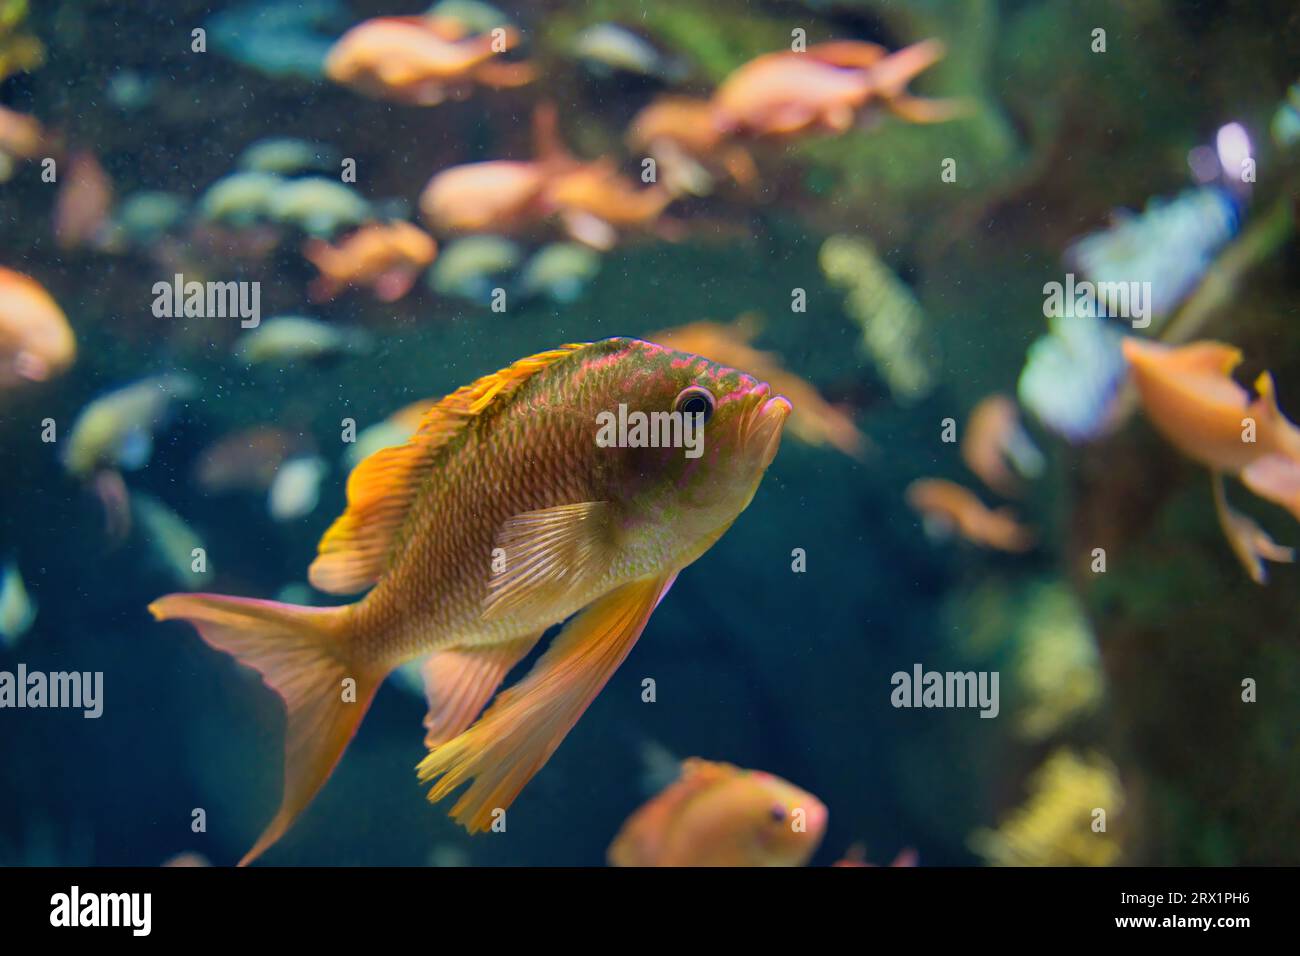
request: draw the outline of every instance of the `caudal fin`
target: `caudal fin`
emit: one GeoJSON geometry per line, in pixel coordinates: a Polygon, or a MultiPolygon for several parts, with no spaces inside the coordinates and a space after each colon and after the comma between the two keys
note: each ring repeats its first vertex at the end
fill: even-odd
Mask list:
{"type": "Polygon", "coordinates": [[[316,794],[334,768],[368,708],[383,673],[351,664],[347,640],[351,611],[348,607],[324,608],[302,607],[278,602],[210,594],[168,594],[148,606],[157,621],[181,619],[191,622],[205,641],[260,672],[267,684],[277,691],[285,702],[287,713],[283,798],[277,814],[240,863],[241,867],[253,861],[280,838],[316,794]]]}

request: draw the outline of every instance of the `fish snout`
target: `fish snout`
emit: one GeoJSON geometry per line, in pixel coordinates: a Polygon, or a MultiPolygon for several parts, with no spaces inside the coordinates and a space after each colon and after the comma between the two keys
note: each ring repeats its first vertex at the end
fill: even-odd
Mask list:
{"type": "Polygon", "coordinates": [[[824,833],[828,820],[828,809],[821,801],[811,797],[804,807],[806,818],[806,831],[814,841],[819,841],[824,833]]]}
{"type": "Polygon", "coordinates": [[[792,410],[792,404],[783,396],[768,397],[770,390],[766,384],[761,384],[755,392],[759,403],[756,408],[748,442],[760,457],[761,467],[766,468],[774,458],[779,447],[783,427],[792,410]]]}

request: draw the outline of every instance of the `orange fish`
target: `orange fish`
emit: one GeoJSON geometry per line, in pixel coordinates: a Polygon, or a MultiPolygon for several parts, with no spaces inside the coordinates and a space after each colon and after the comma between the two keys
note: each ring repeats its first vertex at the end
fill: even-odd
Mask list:
{"type": "Polygon", "coordinates": [[[599,160],[578,167],[551,180],[545,188],[544,199],[547,207],[557,213],[571,238],[600,250],[612,248],[620,231],[649,229],[654,226],[674,196],[659,183],[640,190],[618,173],[611,161],[599,160]]]}
{"type": "Polygon", "coordinates": [[[452,167],[433,176],[418,201],[425,220],[437,233],[510,232],[521,232],[558,216],[572,239],[602,250],[612,247],[620,230],[649,229],[659,224],[661,214],[674,195],[660,184],[640,190],[618,173],[611,160],[581,161],[568,152],[558,138],[554,105],[547,103],[537,109],[534,118],[535,161],[496,160],[452,167]]]}
{"type": "Polygon", "coordinates": [[[715,170],[724,172],[738,184],[747,187],[754,185],[758,176],[753,159],[744,147],[731,142],[715,120],[715,113],[712,101],[665,95],[655,100],[639,112],[630,123],[625,139],[631,150],[649,152],[663,172],[663,181],[678,192],[705,194],[711,188],[715,170]]]}
{"type": "Polygon", "coordinates": [[[1180,451],[1214,471],[1236,476],[1256,495],[1283,507],[1300,520],[1300,430],[1278,409],[1272,376],[1266,371],[1256,378],[1254,398],[1230,376],[1243,357],[1237,348],[1219,342],[1201,341],[1176,348],[1127,336],[1122,343],[1144,411],[1158,431],[1180,451]]]}
{"type": "Polygon", "coordinates": [[[1021,474],[1034,475],[1042,470],[1042,457],[1023,427],[1016,402],[1003,395],[991,395],[980,401],[972,411],[962,437],[961,455],[968,468],[992,490],[1007,497],[1019,494],[1021,490],[1021,474]]]}
{"type": "Polygon", "coordinates": [[[755,137],[788,137],[807,132],[845,133],[854,123],[860,111],[875,100],[900,117],[915,122],[938,122],[958,116],[964,106],[914,98],[904,92],[911,79],[944,57],[945,47],[939,40],[926,40],[891,54],[875,44],[840,40],[810,47],[804,52],[783,51],[762,55],[736,69],[720,85],[713,98],[715,121],[722,132],[755,137]]]}
{"type": "Polygon", "coordinates": [[[1034,546],[1034,536],[1029,530],[1020,525],[1009,508],[990,510],[970,491],[952,482],[940,479],[921,479],[911,483],[904,493],[908,504],[923,517],[928,533],[955,531],[967,540],[979,546],[1012,552],[1025,552],[1034,546]]]}
{"type": "Polygon", "coordinates": [[[557,131],[557,111],[552,103],[543,103],[533,115],[533,141],[537,159],[529,161],[495,160],[455,166],[434,174],[419,197],[419,207],[426,223],[438,234],[485,232],[512,233],[527,229],[543,221],[549,213],[544,192],[550,178],[577,168],[579,164],[562,146],[557,131]]]}
{"type": "Polygon", "coordinates": [[[626,821],[607,851],[610,865],[622,867],[724,866],[728,867],[803,866],[812,857],[824,835],[828,814],[824,804],[814,796],[769,773],[743,769],[726,764],[691,757],[683,762],[680,777],[639,809],[626,821]]]}
{"type": "Polygon", "coordinates": [[[486,232],[513,233],[542,220],[546,214],[543,197],[549,170],[543,162],[496,160],[455,166],[439,172],[427,184],[419,199],[419,207],[426,223],[438,234],[486,232]]]}
{"type": "Polygon", "coordinates": [[[473,833],[490,827],[552,754],[630,650],[678,573],[708,550],[747,506],[777,449],[790,404],[742,372],[638,340],[622,338],[559,348],[523,359],[452,394],[430,409],[409,441],[368,456],[348,477],[348,508],[326,533],[308,575],[313,586],[336,595],[372,589],[355,603],[338,607],[308,607],[213,594],[172,594],[149,605],[155,619],[188,619],[208,643],[258,670],[286,702],[287,724],[283,799],[278,813],[242,862],[249,863],[277,841],[324,783],[362,719],[378,686],[395,667],[421,657],[432,710],[426,722],[433,748],[417,769],[435,802],[468,782],[451,815],[473,833]],[[474,722],[511,668],[526,656],[550,626],[573,617],[527,676],[503,694],[474,722]],[[687,420],[700,429],[686,448],[687,420]]]}
{"type": "Polygon", "coordinates": [[[62,310],[42,285],[25,275],[0,267],[0,388],[10,388],[23,383],[44,381],[62,373],[73,363],[76,355],[76,339],[62,310]]]}
{"type": "Polygon", "coordinates": [[[93,242],[100,236],[109,214],[112,202],[112,184],[99,162],[90,153],[80,152],[72,155],[67,164],[67,170],[56,200],[53,226],[56,242],[63,249],[71,249],[93,242]]]}
{"type": "Polygon", "coordinates": [[[19,159],[32,159],[39,155],[42,149],[48,148],[46,134],[40,122],[31,116],[0,106],[0,152],[19,159]]]}
{"type": "Polygon", "coordinates": [[[427,106],[465,97],[475,84],[503,87],[523,85],[533,80],[535,74],[528,64],[492,62],[494,57],[514,47],[518,41],[517,31],[509,27],[474,36],[449,38],[444,20],[421,17],[379,17],[362,22],[345,33],[330,50],[324,68],[329,79],[370,96],[427,106]]]}
{"type": "Polygon", "coordinates": [[[811,383],[791,373],[782,366],[779,354],[755,350],[750,343],[758,331],[758,320],[752,316],[743,316],[731,324],[702,321],[650,334],[647,339],[667,347],[697,354],[726,365],[748,369],[790,400],[794,408],[788,427],[792,436],[808,444],[819,447],[828,444],[856,459],[863,460],[869,443],[848,414],[826,401],[811,383]]]}
{"type": "Polygon", "coordinates": [[[237,490],[265,491],[271,486],[282,463],[287,459],[303,452],[310,445],[305,440],[277,427],[263,425],[241,430],[226,436],[208,447],[201,453],[195,468],[195,478],[204,490],[217,493],[237,490]]]}
{"type": "Polygon", "coordinates": [[[436,257],[437,244],[427,233],[410,223],[398,221],[386,224],[375,223],[360,227],[335,245],[321,240],[308,240],[303,247],[304,256],[317,267],[321,274],[312,284],[310,294],[314,301],[330,301],[346,287],[371,287],[379,301],[394,302],[407,294],[421,273],[436,257]]]}

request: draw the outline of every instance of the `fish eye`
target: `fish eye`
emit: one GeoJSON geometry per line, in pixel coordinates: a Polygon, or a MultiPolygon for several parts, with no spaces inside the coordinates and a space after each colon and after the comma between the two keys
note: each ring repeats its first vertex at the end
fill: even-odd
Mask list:
{"type": "Polygon", "coordinates": [[[713,413],[715,406],[715,400],[711,392],[701,386],[689,386],[681,391],[674,402],[674,410],[687,415],[703,415],[702,421],[707,423],[713,413]]]}
{"type": "Polygon", "coordinates": [[[784,807],[780,805],[774,805],[769,809],[769,814],[772,821],[778,823],[783,823],[786,818],[786,812],[784,807]]]}

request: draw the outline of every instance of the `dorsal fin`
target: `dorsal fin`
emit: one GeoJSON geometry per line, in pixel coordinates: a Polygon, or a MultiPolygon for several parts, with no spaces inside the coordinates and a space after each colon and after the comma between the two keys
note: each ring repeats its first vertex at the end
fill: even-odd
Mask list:
{"type": "Polygon", "coordinates": [[[588,343],[573,343],[528,357],[451,393],[426,412],[414,434],[402,445],[382,449],[365,458],[351,473],[347,482],[347,507],[326,532],[318,546],[318,555],[307,572],[311,584],[320,590],[337,594],[356,593],[374,584],[387,569],[394,541],[426,473],[437,454],[475,418],[496,402],[509,397],[532,375],[575,351],[586,347],[588,343]]]}
{"type": "Polygon", "coordinates": [[[692,794],[713,786],[742,772],[736,766],[723,762],[716,762],[697,757],[690,757],[682,761],[680,775],[674,785],[682,788],[692,794]]]}

